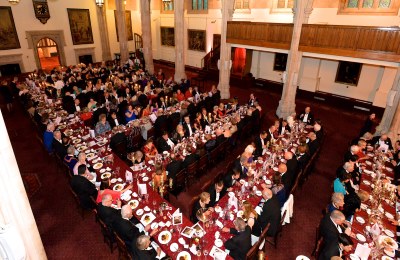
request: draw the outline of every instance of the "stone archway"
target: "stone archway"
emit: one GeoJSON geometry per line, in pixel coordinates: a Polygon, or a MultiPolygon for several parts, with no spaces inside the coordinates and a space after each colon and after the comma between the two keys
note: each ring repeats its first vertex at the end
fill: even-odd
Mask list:
{"type": "Polygon", "coordinates": [[[38,54],[39,56],[41,69],[45,69],[50,70],[61,65],[60,62],[58,47],[56,42],[50,38],[42,38],[36,45],[36,46],[38,50],[38,54]]]}
{"type": "Polygon", "coordinates": [[[64,35],[64,31],[60,30],[53,30],[51,31],[26,31],[26,38],[28,42],[28,48],[33,50],[34,55],[35,59],[36,67],[40,69],[40,58],[38,54],[38,51],[37,44],[41,39],[46,38],[50,38],[57,44],[60,63],[62,66],[66,65],[66,61],[64,47],[66,44],[64,35]]]}

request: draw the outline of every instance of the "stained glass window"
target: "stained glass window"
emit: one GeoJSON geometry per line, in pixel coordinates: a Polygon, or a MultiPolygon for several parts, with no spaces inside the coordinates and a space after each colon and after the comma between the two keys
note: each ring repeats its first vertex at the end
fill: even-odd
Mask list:
{"type": "Polygon", "coordinates": [[[294,6],[294,0],[288,0],[287,7],[288,8],[293,8],[294,6]]]}
{"type": "Polygon", "coordinates": [[[349,0],[348,3],[347,8],[357,8],[358,6],[358,0],[349,0]]]}
{"type": "Polygon", "coordinates": [[[380,0],[379,3],[379,8],[389,8],[391,3],[391,0],[380,0]]]}
{"type": "Polygon", "coordinates": [[[363,3],[362,7],[365,8],[372,8],[373,6],[373,2],[375,1],[371,0],[364,0],[363,3]]]}
{"type": "Polygon", "coordinates": [[[192,10],[208,10],[208,0],[192,0],[192,10]]]}

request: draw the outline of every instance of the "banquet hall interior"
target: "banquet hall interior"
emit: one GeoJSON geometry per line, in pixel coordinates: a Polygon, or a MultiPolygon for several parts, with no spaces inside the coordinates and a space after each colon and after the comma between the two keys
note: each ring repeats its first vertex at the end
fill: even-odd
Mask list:
{"type": "MultiPolygon", "coordinates": [[[[100,67],[112,72],[98,84],[125,85],[118,77],[131,69],[140,73],[126,79],[130,86],[136,76],[154,78],[156,82],[161,74],[166,97],[176,97],[176,86],[197,87],[204,98],[218,93],[218,100],[227,107],[237,101],[240,106],[260,113],[260,117],[233,141],[220,153],[207,152],[205,168],[197,166],[194,177],[190,175],[188,168],[184,169],[185,181],[181,190],[153,191],[154,179],[147,186],[155,218],[167,222],[166,216],[160,217],[152,196],[181,211],[184,223],[194,224],[199,220],[191,218],[193,207],[202,192],[207,191],[220,178],[230,173],[248,145],[278,121],[297,114],[296,129],[300,134],[315,131],[316,127],[299,118],[310,107],[316,123],[324,129],[317,151],[299,176],[296,188],[287,191],[293,198],[292,215],[288,222],[280,223],[279,234],[264,243],[257,243],[256,255],[245,259],[316,259],[315,250],[321,238],[319,227],[333,192],[337,171],[344,163],[343,158],[359,135],[372,113],[376,116],[369,129],[374,136],[388,135],[394,146],[400,135],[400,0],[101,0],[0,0],[0,164],[0,214],[0,256],[24,254],[21,259],[123,259],[125,243],[108,245],[96,211],[84,209],[70,185],[72,173],[55,151],[46,151],[43,138],[46,128],[39,130],[34,114],[39,113],[41,104],[52,109],[64,100],[56,84],[63,79],[66,86],[72,83],[56,75],[75,74],[77,79],[89,69],[100,73],[100,67]],[[249,95],[255,95],[258,104],[250,104],[249,95]],[[42,74],[44,83],[35,84],[42,74]]],[[[216,225],[218,214],[214,213],[214,224],[203,222],[206,232],[200,243],[201,257],[179,245],[177,229],[162,227],[181,248],[176,252],[169,243],[159,243],[169,259],[175,259],[186,250],[193,259],[212,259],[210,252],[221,248],[214,245],[214,232],[223,230],[216,225]]],[[[149,129],[141,127],[143,137],[137,149],[141,149],[149,136],[163,138],[155,119],[149,129]]],[[[126,169],[136,173],[125,151],[122,155],[113,148],[114,162],[123,163],[123,178],[126,169]]],[[[286,137],[279,135],[277,146],[271,140],[265,148],[273,153],[279,148],[289,150],[293,147],[283,147],[286,139],[297,138],[286,131],[286,137]]],[[[89,125],[81,116],[82,131],[95,130],[96,121],[89,125]]],[[[60,117],[62,127],[70,128],[75,122],[60,117]]],[[[158,95],[148,94],[151,106],[160,101],[158,95]]],[[[373,188],[360,181],[359,187],[373,194],[373,188]]],[[[256,207],[262,198],[250,192],[256,207]]],[[[268,152],[253,160],[267,162],[268,152]]],[[[232,229],[235,221],[220,220],[232,229]]],[[[184,107],[180,105],[181,121],[184,126],[184,107]]],[[[354,237],[353,251],[361,240],[354,237]]],[[[179,104],[193,103],[194,96],[179,104]]],[[[150,176],[153,171],[145,154],[150,176]]],[[[157,243],[159,234],[150,237],[157,243]]],[[[103,172],[96,170],[98,181],[103,172]]],[[[253,182],[251,175],[243,183],[253,182]]],[[[136,209],[132,215],[140,220],[136,209]]],[[[89,110],[90,118],[97,113],[89,110]]],[[[189,245],[195,242],[185,237],[189,245]]],[[[227,259],[241,259],[227,255],[227,259]]],[[[127,123],[127,133],[132,125],[127,123]]],[[[386,176],[394,175],[387,170],[386,176]]]]}

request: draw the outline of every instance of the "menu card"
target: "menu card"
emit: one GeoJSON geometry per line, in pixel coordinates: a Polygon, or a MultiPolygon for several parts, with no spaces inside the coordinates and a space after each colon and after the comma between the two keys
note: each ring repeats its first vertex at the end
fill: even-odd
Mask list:
{"type": "Polygon", "coordinates": [[[371,250],[368,246],[367,244],[362,244],[358,243],[355,251],[355,255],[357,255],[362,260],[367,260],[370,254],[371,250]]]}
{"type": "Polygon", "coordinates": [[[133,181],[132,172],[128,171],[125,172],[125,177],[127,182],[132,182],[133,181]]]}
{"type": "Polygon", "coordinates": [[[139,194],[143,195],[146,194],[147,194],[147,188],[146,184],[142,184],[138,183],[138,190],[139,194]]]}

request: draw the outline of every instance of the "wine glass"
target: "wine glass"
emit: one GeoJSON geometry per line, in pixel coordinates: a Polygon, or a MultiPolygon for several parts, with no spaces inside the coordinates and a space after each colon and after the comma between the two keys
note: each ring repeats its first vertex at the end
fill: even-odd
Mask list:
{"type": "Polygon", "coordinates": [[[182,230],[182,228],[181,224],[180,224],[176,226],[178,233],[180,234],[182,230]]]}
{"type": "Polygon", "coordinates": [[[204,258],[207,259],[207,257],[208,253],[209,253],[207,249],[204,249],[203,252],[204,258]]]}

